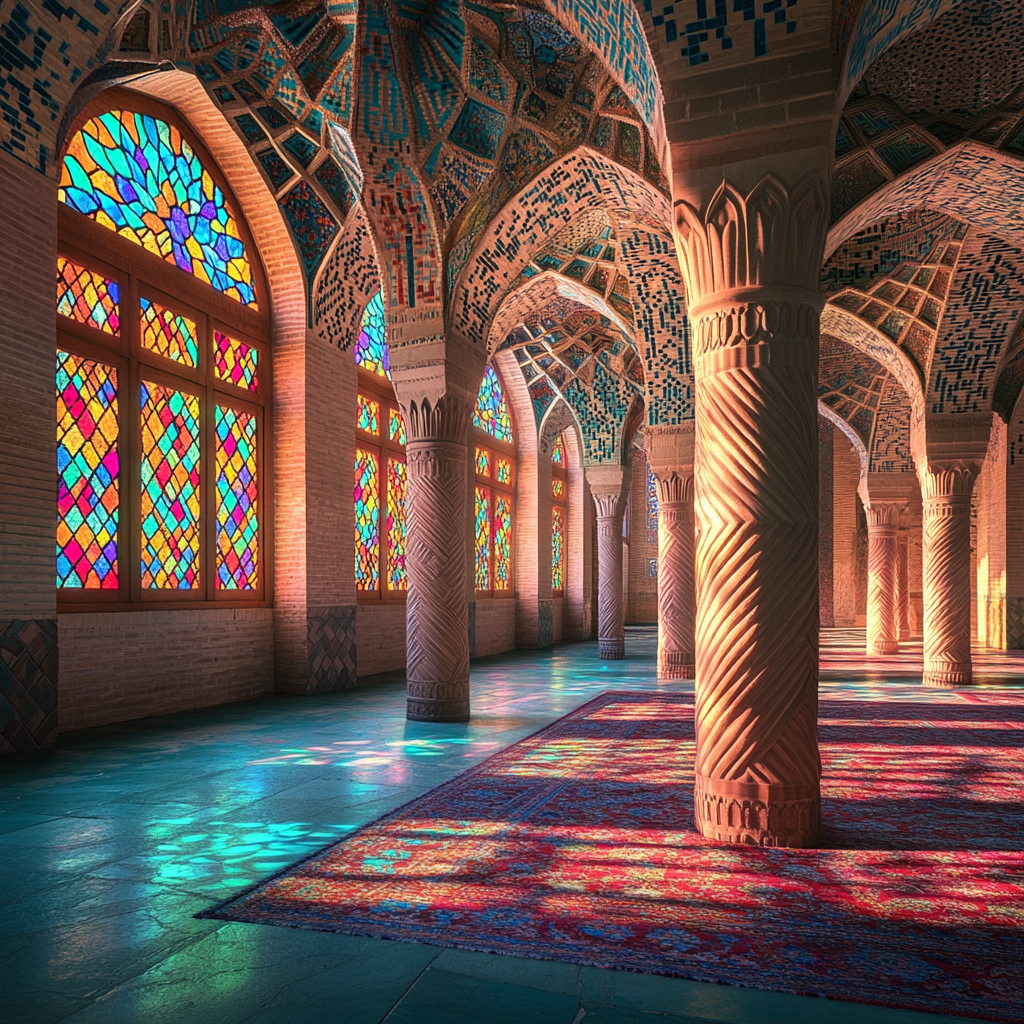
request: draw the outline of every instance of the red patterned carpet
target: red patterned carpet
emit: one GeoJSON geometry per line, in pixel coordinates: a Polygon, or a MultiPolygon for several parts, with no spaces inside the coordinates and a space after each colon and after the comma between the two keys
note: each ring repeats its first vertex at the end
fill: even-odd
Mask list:
{"type": "Polygon", "coordinates": [[[693,695],[607,692],[541,731],[209,914],[222,919],[294,926],[559,960],[1001,1021],[1024,1018],[1022,919],[1022,780],[1020,750],[1024,716],[1019,694],[978,689],[967,698],[946,694],[887,702],[821,694],[819,734],[824,767],[825,850],[793,851],[717,846],[702,839],[692,828],[693,695]]]}

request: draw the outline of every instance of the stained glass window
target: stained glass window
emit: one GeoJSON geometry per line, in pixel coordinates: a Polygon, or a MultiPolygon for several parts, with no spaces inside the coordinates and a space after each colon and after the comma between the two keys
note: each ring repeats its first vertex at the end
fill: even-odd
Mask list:
{"type": "Polygon", "coordinates": [[[117,368],[58,351],[56,365],[58,502],[57,507],[56,580],[57,588],[118,589],[117,535],[119,510],[119,437],[117,368]]]}
{"type": "Polygon", "coordinates": [[[494,500],[494,581],[493,586],[495,590],[509,590],[511,586],[511,502],[505,495],[496,494],[494,500]]]}
{"type": "Polygon", "coordinates": [[[141,382],[142,473],[141,478],[142,586],[151,589],[193,589],[199,587],[200,511],[199,397],[163,385],[141,382]]]}
{"type": "Polygon", "coordinates": [[[257,417],[253,414],[217,405],[215,415],[217,491],[217,585],[219,589],[254,590],[258,583],[258,540],[257,417]]]}
{"type": "Polygon", "coordinates": [[[257,373],[258,353],[255,348],[218,331],[214,335],[215,373],[217,378],[253,392],[258,390],[258,380],[257,373]]]}
{"type": "Polygon", "coordinates": [[[564,513],[562,507],[556,504],[552,508],[552,590],[562,590],[564,585],[564,513]]]}
{"type": "Polygon", "coordinates": [[[129,111],[111,111],[90,119],[71,141],[63,162],[59,193],[60,201],[153,253],[244,305],[256,308],[253,274],[236,221],[228,210],[223,193],[176,127],[153,117],[129,111]]]}
{"type": "Polygon", "coordinates": [[[66,258],[58,257],[56,279],[57,311],[64,316],[112,335],[118,335],[120,322],[119,305],[119,288],[115,282],[93,272],[66,258]]]}
{"type": "Polygon", "coordinates": [[[490,476],[490,452],[486,449],[477,447],[475,455],[475,465],[477,474],[483,476],[490,476]]]}
{"type": "Polygon", "coordinates": [[[553,498],[560,500],[564,498],[565,488],[565,483],[563,479],[555,477],[552,481],[552,492],[553,498]]]}
{"type": "Polygon", "coordinates": [[[475,587],[479,590],[490,590],[490,552],[491,534],[490,493],[487,488],[477,487],[475,506],[475,587]]]}
{"type": "Polygon", "coordinates": [[[512,478],[512,469],[510,460],[498,458],[496,464],[496,479],[499,484],[511,484],[512,478]]]}
{"type": "Polygon", "coordinates": [[[364,311],[359,332],[354,349],[354,360],[357,365],[379,376],[390,379],[390,368],[385,326],[383,301],[381,293],[377,292],[367,305],[364,311]]]}
{"type": "Polygon", "coordinates": [[[566,459],[562,435],[558,434],[555,440],[552,453],[552,462],[556,465],[564,468],[566,464],[566,459]]]}
{"type": "Polygon", "coordinates": [[[377,590],[379,578],[378,556],[379,552],[380,479],[378,457],[372,452],[356,448],[354,473],[355,481],[354,497],[355,511],[355,565],[356,585],[358,590],[377,590]]]}
{"type": "Polygon", "coordinates": [[[511,416],[505,399],[500,381],[494,369],[488,364],[479,390],[474,413],[474,425],[500,440],[512,444],[513,438],[511,416]]]}
{"type": "Polygon", "coordinates": [[[407,470],[404,462],[391,458],[388,463],[387,520],[387,585],[389,590],[402,591],[407,589],[406,563],[405,559],[406,541],[406,524],[405,507],[407,488],[407,470]]]}
{"type": "Polygon", "coordinates": [[[167,358],[192,368],[198,366],[198,328],[196,322],[145,298],[140,298],[141,318],[141,342],[143,347],[167,358]]]}
{"type": "Polygon", "coordinates": [[[400,410],[396,408],[392,408],[389,413],[389,439],[403,446],[406,442],[406,434],[403,417],[400,410]]]}
{"type": "Polygon", "coordinates": [[[646,529],[649,542],[657,544],[658,536],[658,501],[655,477],[648,463],[647,468],[646,493],[646,529]]]}
{"type": "Polygon", "coordinates": [[[372,434],[378,434],[380,427],[380,403],[359,393],[357,397],[357,428],[372,434]]]}

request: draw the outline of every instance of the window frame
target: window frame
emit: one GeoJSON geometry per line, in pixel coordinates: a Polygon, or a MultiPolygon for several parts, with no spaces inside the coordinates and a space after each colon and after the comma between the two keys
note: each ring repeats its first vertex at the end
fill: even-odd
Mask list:
{"type": "MultiPolygon", "coordinates": [[[[406,446],[390,439],[390,410],[397,410],[405,426],[404,416],[389,379],[378,375],[357,364],[357,401],[355,413],[355,442],[353,450],[353,474],[355,449],[361,448],[373,450],[379,461],[380,484],[379,493],[377,562],[378,586],[374,589],[361,589],[356,582],[356,596],[358,604],[406,604],[408,590],[408,576],[405,590],[390,589],[387,585],[387,532],[386,523],[389,479],[387,474],[388,462],[392,458],[407,465],[406,446]],[[358,395],[370,397],[379,402],[381,407],[379,435],[374,435],[358,428],[358,395]]],[[[408,495],[408,469],[406,479],[408,495]]]]}
{"type": "MultiPolygon", "coordinates": [[[[513,443],[509,443],[497,438],[482,428],[472,424],[470,455],[473,467],[472,508],[472,558],[474,589],[477,598],[492,598],[502,600],[514,598],[516,593],[516,547],[515,543],[516,499],[518,476],[517,449],[515,443],[515,423],[509,406],[509,415],[512,422],[513,443]],[[510,504],[509,588],[497,590],[494,586],[495,499],[496,495],[506,497],[510,504]],[[487,589],[476,588],[476,496],[478,488],[487,488],[490,495],[489,520],[489,534],[490,554],[488,570],[488,581],[490,585],[487,589]],[[510,463],[512,475],[511,484],[500,484],[497,480],[497,461],[500,456],[510,463]],[[487,474],[481,474],[476,471],[478,449],[488,450],[492,456],[487,474]]],[[[505,397],[505,385],[501,373],[492,365],[505,397]]]]}
{"type": "MultiPolygon", "coordinates": [[[[561,439],[564,460],[566,448],[563,432],[559,432],[552,446],[551,471],[552,481],[552,494],[551,498],[552,514],[552,538],[554,533],[554,511],[557,507],[561,511],[562,519],[562,586],[558,588],[554,587],[552,578],[552,597],[564,597],[566,586],[567,554],[566,549],[567,530],[568,524],[567,515],[568,483],[567,466],[557,464],[553,457],[555,444],[561,439]],[[562,498],[554,495],[554,480],[561,480],[563,487],[562,498]]],[[[552,544],[552,577],[554,568],[554,552],[552,544]]]]}
{"type": "Polygon", "coordinates": [[[191,126],[175,110],[151,99],[120,89],[105,90],[82,110],[68,136],[69,142],[89,119],[112,110],[127,110],[161,119],[179,130],[222,193],[239,229],[252,270],[258,311],[239,303],[139,245],[58,201],[58,255],[117,282],[119,289],[119,334],[112,335],[55,312],[56,349],[117,368],[119,487],[117,542],[118,588],[108,590],[56,587],[57,612],[110,611],[228,607],[271,607],[273,591],[273,460],[268,438],[273,416],[273,376],[269,292],[259,254],[235,195],[191,126]],[[144,380],[193,394],[199,397],[200,487],[200,584],[195,590],[142,588],[141,470],[141,385],[144,380]],[[227,589],[217,586],[216,404],[257,416],[256,468],[258,491],[258,585],[252,591],[227,589]],[[195,321],[198,330],[198,365],[195,369],[142,347],[141,296],[195,321]],[[216,327],[257,350],[257,388],[255,392],[216,378],[212,335],[216,327]]]}

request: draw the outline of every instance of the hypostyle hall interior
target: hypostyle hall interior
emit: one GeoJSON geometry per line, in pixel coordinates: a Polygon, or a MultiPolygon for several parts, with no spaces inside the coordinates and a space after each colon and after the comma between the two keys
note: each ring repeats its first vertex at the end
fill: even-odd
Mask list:
{"type": "Polygon", "coordinates": [[[2,1014],[12,1024],[919,1024],[1024,1020],[1024,398],[1024,0],[0,0],[0,891],[2,1014]]]}

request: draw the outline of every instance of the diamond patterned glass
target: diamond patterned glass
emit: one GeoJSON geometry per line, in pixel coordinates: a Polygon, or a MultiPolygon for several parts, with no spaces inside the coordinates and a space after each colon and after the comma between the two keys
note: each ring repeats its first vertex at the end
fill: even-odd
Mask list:
{"type": "Polygon", "coordinates": [[[116,368],[58,350],[56,364],[58,501],[57,506],[56,580],[57,588],[118,589],[117,534],[119,510],[119,435],[117,373],[116,368]]]}
{"type": "Polygon", "coordinates": [[[258,353],[255,348],[219,332],[214,332],[215,373],[218,379],[251,391],[258,391],[258,380],[257,373],[258,353]]]}
{"type": "Polygon", "coordinates": [[[389,411],[389,439],[403,446],[406,442],[406,434],[403,417],[400,410],[392,407],[389,411]]]}
{"type": "Polygon", "coordinates": [[[553,498],[560,500],[564,498],[565,488],[565,481],[557,477],[552,479],[552,492],[553,498]]]}
{"type": "Polygon", "coordinates": [[[375,435],[379,433],[380,427],[380,402],[360,394],[357,398],[357,428],[361,430],[375,435]]]}
{"type": "Polygon", "coordinates": [[[562,434],[558,434],[555,440],[552,453],[552,461],[554,464],[564,468],[566,464],[566,460],[562,434]]]}
{"type": "Polygon", "coordinates": [[[483,476],[490,476],[490,453],[487,449],[483,449],[478,447],[475,454],[475,465],[477,474],[483,476]]]}
{"type": "Polygon", "coordinates": [[[512,480],[512,468],[510,460],[498,458],[496,462],[496,479],[499,484],[510,485],[512,480]]]}
{"type": "Polygon", "coordinates": [[[494,576],[493,589],[505,591],[511,589],[511,548],[512,514],[511,500],[506,495],[496,494],[494,498],[494,576]]]}
{"type": "Polygon", "coordinates": [[[257,307],[252,271],[236,221],[228,210],[223,193],[177,128],[151,116],[125,111],[111,111],[90,119],[72,139],[63,162],[58,198],[63,203],[245,305],[257,307]]]}
{"type": "Polygon", "coordinates": [[[196,322],[143,297],[140,301],[141,317],[141,342],[143,347],[162,356],[192,368],[197,367],[199,350],[198,329],[196,322]]]}
{"type": "Polygon", "coordinates": [[[116,283],[63,257],[58,257],[56,277],[57,310],[59,314],[112,335],[119,334],[119,289],[116,283]]]}
{"type": "Polygon", "coordinates": [[[217,491],[217,554],[216,577],[218,590],[254,590],[258,585],[258,542],[257,418],[255,414],[217,405],[215,418],[217,491]]]}
{"type": "Polygon", "coordinates": [[[404,462],[391,458],[388,463],[387,520],[386,524],[387,536],[387,585],[389,590],[402,591],[407,590],[406,557],[406,521],[405,506],[407,490],[407,468],[404,462]]]}
{"type": "Polygon", "coordinates": [[[200,446],[198,397],[163,385],[141,382],[141,493],[142,587],[149,589],[197,589],[200,581],[200,446]]]}
{"type": "Polygon", "coordinates": [[[490,493],[488,488],[477,487],[475,493],[475,586],[477,590],[490,590],[490,553],[491,533],[490,510],[490,493]]]}
{"type": "Polygon", "coordinates": [[[355,537],[355,574],[357,590],[372,591],[377,589],[379,580],[378,556],[379,552],[380,481],[378,457],[372,452],[357,448],[355,455],[354,475],[355,537]]]}
{"type": "Polygon", "coordinates": [[[556,504],[552,508],[552,590],[562,590],[564,585],[564,515],[563,508],[556,504]]]}

